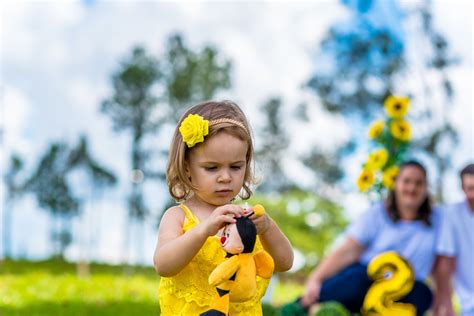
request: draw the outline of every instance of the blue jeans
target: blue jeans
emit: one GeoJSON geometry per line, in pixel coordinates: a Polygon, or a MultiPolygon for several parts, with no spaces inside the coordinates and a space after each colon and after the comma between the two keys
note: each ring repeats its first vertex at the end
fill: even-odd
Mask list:
{"type": "MultiPolygon", "coordinates": [[[[319,302],[332,301],[338,301],[353,313],[359,313],[363,303],[365,295],[369,288],[373,282],[367,275],[367,266],[359,263],[351,265],[336,275],[323,282],[320,294],[319,302]]],[[[433,296],[427,285],[419,281],[415,281],[414,287],[410,293],[399,302],[401,302],[413,304],[416,308],[417,312],[417,316],[422,316],[430,307],[432,302],[433,296]]]]}

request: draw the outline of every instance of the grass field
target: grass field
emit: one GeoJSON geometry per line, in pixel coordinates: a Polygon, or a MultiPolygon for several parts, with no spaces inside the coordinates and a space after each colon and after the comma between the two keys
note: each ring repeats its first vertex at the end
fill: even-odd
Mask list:
{"type": "MultiPolygon", "coordinates": [[[[159,278],[151,267],[133,267],[133,271],[126,273],[124,267],[99,264],[90,264],[90,275],[86,277],[78,277],[76,271],[76,265],[58,260],[51,260],[38,262],[24,261],[11,261],[7,260],[0,263],[0,315],[105,315],[159,315],[158,294],[159,278]]],[[[301,285],[287,283],[285,284],[277,283],[272,294],[272,304],[276,306],[294,299],[302,290],[301,285]]],[[[271,315],[276,312],[272,306],[267,305],[264,310],[266,315],[271,315]]]]}

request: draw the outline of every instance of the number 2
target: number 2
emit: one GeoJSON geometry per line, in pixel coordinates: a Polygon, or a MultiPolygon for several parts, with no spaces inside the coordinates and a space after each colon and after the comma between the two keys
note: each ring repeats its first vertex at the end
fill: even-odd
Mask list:
{"type": "Polygon", "coordinates": [[[367,270],[368,276],[374,280],[365,297],[361,313],[365,316],[381,315],[386,316],[412,316],[416,315],[416,310],[414,306],[410,304],[393,302],[402,298],[412,290],[414,283],[414,273],[409,263],[403,258],[393,251],[389,251],[381,254],[372,259],[368,266],[367,270]]]}

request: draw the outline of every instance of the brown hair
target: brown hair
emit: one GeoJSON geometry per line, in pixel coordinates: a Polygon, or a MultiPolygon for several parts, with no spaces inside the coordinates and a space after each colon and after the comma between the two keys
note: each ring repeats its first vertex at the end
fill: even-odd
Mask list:
{"type": "Polygon", "coordinates": [[[245,115],[238,105],[231,101],[223,100],[225,101],[207,101],[194,105],[183,114],[178,123],[174,133],[170,148],[167,169],[167,182],[170,194],[175,200],[180,201],[185,200],[193,189],[193,185],[186,175],[186,163],[189,153],[192,149],[185,144],[179,129],[182,121],[190,114],[197,114],[210,121],[209,128],[209,134],[204,138],[204,142],[208,139],[220,132],[224,131],[242,140],[247,142],[246,167],[244,178],[243,191],[240,196],[244,200],[250,198],[252,192],[250,187],[255,181],[252,165],[254,152],[250,126],[245,115]]]}
{"type": "MultiPolygon", "coordinates": [[[[428,194],[425,199],[420,206],[417,213],[416,220],[422,220],[426,225],[431,226],[431,217],[432,211],[431,200],[428,194]]],[[[385,205],[389,215],[393,222],[397,222],[401,219],[398,207],[396,201],[396,195],[394,190],[391,190],[387,198],[385,205]]],[[[426,182],[427,174],[426,169],[422,164],[414,160],[410,160],[403,163],[399,166],[399,175],[405,167],[411,166],[419,168],[422,172],[426,182]]]]}

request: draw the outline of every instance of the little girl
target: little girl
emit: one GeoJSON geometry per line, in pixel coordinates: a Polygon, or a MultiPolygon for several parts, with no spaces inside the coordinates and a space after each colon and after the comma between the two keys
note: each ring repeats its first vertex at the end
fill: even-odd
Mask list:
{"type": "MultiPolygon", "coordinates": [[[[193,106],[182,117],[175,131],[171,146],[167,170],[167,178],[170,194],[182,204],[170,208],[165,212],[160,225],[158,240],[154,256],[155,269],[161,277],[159,292],[161,315],[198,315],[210,308],[210,304],[216,293],[216,288],[208,284],[208,278],[213,269],[225,259],[225,252],[221,249],[219,241],[215,236],[227,223],[235,223],[237,218],[243,215],[245,210],[232,202],[239,193],[244,200],[249,198],[252,193],[250,186],[254,179],[251,167],[253,155],[253,147],[250,128],[246,118],[239,106],[229,101],[216,102],[208,101],[193,106]]],[[[250,217],[256,225],[258,237],[254,252],[264,248],[273,258],[276,272],[288,271],[293,263],[293,252],[289,241],[270,217],[266,214],[260,217],[250,217]]],[[[268,285],[268,281],[257,276],[257,293],[253,299],[242,303],[230,303],[229,315],[263,315],[260,301],[268,285]]]]}

